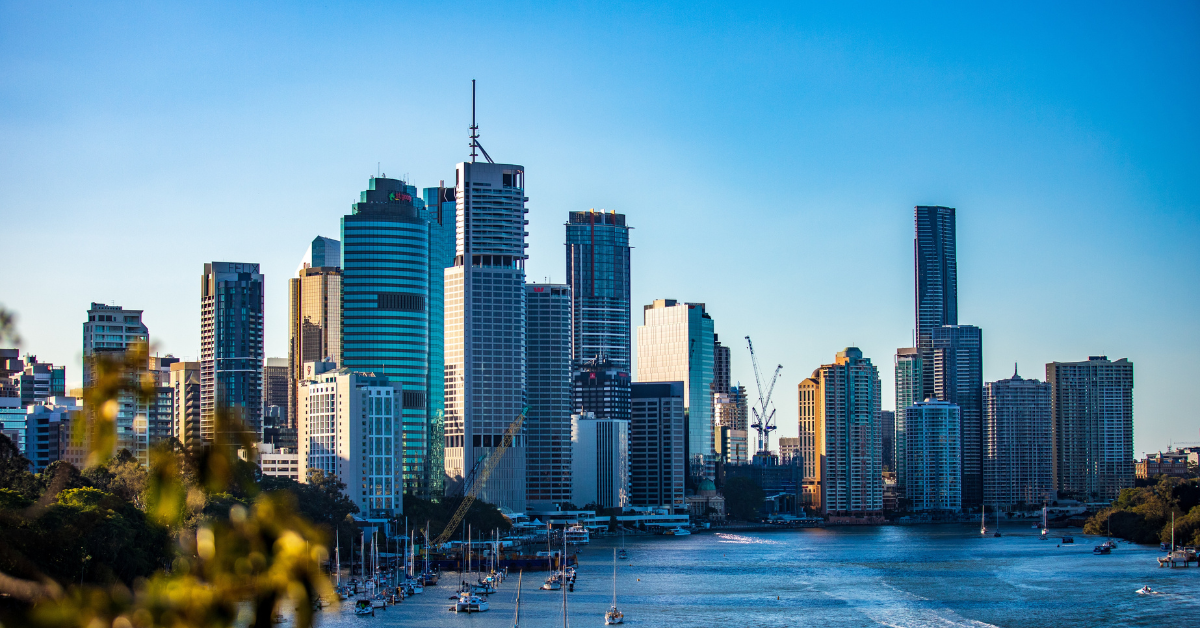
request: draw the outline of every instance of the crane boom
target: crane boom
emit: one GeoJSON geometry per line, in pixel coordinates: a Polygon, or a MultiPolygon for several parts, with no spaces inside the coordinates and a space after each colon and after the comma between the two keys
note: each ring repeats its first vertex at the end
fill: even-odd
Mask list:
{"type": "Polygon", "coordinates": [[[775,412],[770,408],[773,391],[782,370],[783,366],[778,364],[767,387],[767,393],[763,395],[763,380],[752,342],[749,336],[745,336],[751,356],[759,400],[759,408],[750,407],[756,421],[751,425],[758,433],[758,452],[764,452],[768,450],[770,432],[777,428],[773,423],[775,412]]]}
{"type": "Polygon", "coordinates": [[[505,452],[511,445],[515,437],[520,430],[529,408],[526,406],[507,428],[500,445],[494,448],[464,494],[463,500],[442,533],[433,541],[432,546],[442,546],[451,536],[462,521],[470,507],[476,499],[493,470],[497,467],[505,452]]]}

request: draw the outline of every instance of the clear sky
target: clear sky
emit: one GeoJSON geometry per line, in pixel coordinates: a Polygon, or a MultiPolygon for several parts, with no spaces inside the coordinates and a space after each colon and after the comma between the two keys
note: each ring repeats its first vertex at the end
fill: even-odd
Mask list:
{"type": "Polygon", "coordinates": [[[479,79],[481,142],[496,160],[525,165],[530,203],[530,279],[564,281],[563,223],[569,210],[604,208],[624,212],[633,227],[634,321],[653,298],[706,302],[722,339],[734,348],[734,378],[754,387],[743,336],[751,334],[766,366],[785,365],[777,395],[781,435],[796,434],[796,384],[846,345],[857,345],[881,367],[885,408],[892,407],[893,351],[909,344],[913,325],[912,206],[937,203],[958,208],[959,322],[984,329],[985,380],[1007,377],[1018,362],[1023,376],[1045,378],[1045,362],[1127,357],[1135,363],[1135,452],[1156,451],[1175,441],[1200,441],[1200,11],[1197,2],[941,5],[786,3],[450,3],[73,3],[0,1],[0,232],[6,270],[0,274],[0,303],[17,311],[25,350],[68,367],[68,382],[78,382],[84,312],[92,300],[141,309],[160,352],[195,358],[199,351],[199,278],[204,261],[259,262],[267,278],[267,354],[286,356],[286,283],[314,235],[338,237],[338,220],[378,168],[422,187],[453,179],[453,164],[466,158],[470,79],[479,79]]]}

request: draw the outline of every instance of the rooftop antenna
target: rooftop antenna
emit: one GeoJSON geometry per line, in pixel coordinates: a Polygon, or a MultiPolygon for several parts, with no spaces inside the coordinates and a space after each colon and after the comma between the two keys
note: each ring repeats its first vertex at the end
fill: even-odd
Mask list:
{"type": "Polygon", "coordinates": [[[471,151],[471,162],[475,164],[477,155],[476,148],[480,151],[489,163],[495,163],[482,146],[478,140],[480,136],[478,132],[479,127],[476,122],[476,80],[472,78],[472,123],[470,127],[471,151]]]}

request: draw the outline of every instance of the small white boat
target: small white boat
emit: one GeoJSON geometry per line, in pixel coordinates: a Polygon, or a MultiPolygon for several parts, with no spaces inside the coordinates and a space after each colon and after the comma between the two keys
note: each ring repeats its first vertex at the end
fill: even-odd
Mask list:
{"type": "Polygon", "coordinates": [[[543,585],[541,585],[540,589],[543,590],[555,591],[560,590],[562,586],[561,581],[561,576],[557,577],[552,577],[547,579],[543,585]]]}
{"type": "Polygon", "coordinates": [[[355,603],[354,611],[355,615],[362,616],[374,616],[374,609],[370,600],[366,599],[358,599],[355,603]]]}
{"type": "Polygon", "coordinates": [[[586,527],[579,525],[569,526],[564,532],[565,539],[568,543],[575,544],[588,544],[590,541],[590,533],[586,527]]]}
{"type": "Polygon", "coordinates": [[[679,536],[684,536],[691,535],[691,531],[681,527],[677,527],[679,528],[669,529],[663,533],[666,535],[679,536]]]}
{"type": "Polygon", "coordinates": [[[1136,590],[1136,594],[1147,595],[1157,594],[1158,592],[1153,590],[1148,585],[1136,590]]]}
{"type": "Polygon", "coordinates": [[[455,612],[465,612],[469,613],[476,612],[483,612],[489,610],[489,605],[487,599],[477,595],[464,592],[460,594],[455,606],[448,609],[455,612]]]}

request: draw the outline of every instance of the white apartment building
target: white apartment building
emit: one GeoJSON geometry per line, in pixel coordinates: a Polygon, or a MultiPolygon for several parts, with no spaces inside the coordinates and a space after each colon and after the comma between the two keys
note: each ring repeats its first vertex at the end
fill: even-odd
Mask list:
{"type": "Polygon", "coordinates": [[[310,471],[318,470],[337,476],[346,486],[346,493],[368,517],[393,516],[402,513],[403,484],[402,479],[403,432],[401,427],[402,387],[400,383],[372,374],[340,369],[331,361],[304,363],[304,378],[299,385],[299,481],[307,482],[310,471]]]}

